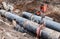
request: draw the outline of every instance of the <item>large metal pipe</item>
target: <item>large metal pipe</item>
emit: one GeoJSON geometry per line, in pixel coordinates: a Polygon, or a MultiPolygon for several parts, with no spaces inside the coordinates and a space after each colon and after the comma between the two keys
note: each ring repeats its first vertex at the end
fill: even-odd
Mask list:
{"type": "MultiPolygon", "coordinates": [[[[5,10],[0,10],[0,15],[2,15],[6,17],[7,19],[16,20],[16,22],[18,22],[20,26],[21,26],[31,32],[36,34],[37,29],[39,28],[39,24],[35,23],[24,18],[20,17],[17,15],[13,14],[9,12],[3,11],[5,10]]],[[[45,28],[41,29],[40,33],[42,34],[39,34],[42,38],[47,39],[60,39],[60,32],[55,31],[51,29],[44,27],[45,28]]]]}
{"type": "MultiPolygon", "coordinates": [[[[44,23],[45,21],[46,27],[47,27],[60,32],[60,23],[55,22],[51,20],[44,18],[44,23]]],[[[32,13],[24,12],[22,14],[23,18],[24,17],[30,20],[31,20],[31,17],[33,21],[39,23],[39,25],[41,21],[41,17],[36,15],[30,14],[32,13]]]]}

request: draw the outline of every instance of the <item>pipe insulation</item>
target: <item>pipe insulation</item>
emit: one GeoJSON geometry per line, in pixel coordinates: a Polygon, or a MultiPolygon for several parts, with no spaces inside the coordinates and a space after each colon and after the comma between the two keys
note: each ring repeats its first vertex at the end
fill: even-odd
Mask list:
{"type": "MultiPolygon", "coordinates": [[[[28,20],[24,18],[18,16],[18,15],[10,13],[12,12],[7,12],[4,10],[0,10],[0,15],[2,15],[6,17],[7,19],[16,20],[16,22],[18,22],[20,26],[21,26],[31,32],[36,34],[37,28],[39,28],[39,24],[36,23],[28,20]]],[[[60,39],[60,32],[55,31],[51,29],[44,27],[45,28],[41,29],[40,33],[42,34],[39,34],[42,38],[47,39],[60,39]]]]}
{"type": "MultiPolygon", "coordinates": [[[[60,32],[60,23],[58,23],[54,21],[44,18],[44,20],[46,27],[47,27],[60,32]]],[[[33,21],[38,23],[39,25],[41,21],[41,17],[36,15],[30,14],[32,13],[24,12],[22,14],[23,17],[33,21]]]]}

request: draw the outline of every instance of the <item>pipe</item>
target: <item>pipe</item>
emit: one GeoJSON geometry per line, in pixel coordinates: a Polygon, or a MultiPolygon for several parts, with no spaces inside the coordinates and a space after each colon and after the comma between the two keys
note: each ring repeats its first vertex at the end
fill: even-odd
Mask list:
{"type": "MultiPolygon", "coordinates": [[[[28,15],[28,13],[31,14],[29,12],[22,12],[22,16],[24,17],[25,15],[26,18],[27,14],[26,17],[25,14],[27,13],[28,15]]],[[[47,16],[45,16],[45,19],[52,20],[53,22],[53,18],[51,18],[47,16]]],[[[32,13],[31,17],[33,15],[32,13]]],[[[29,17],[31,15],[27,16],[29,17]]],[[[36,14],[36,16],[37,16],[37,15],[36,14]]],[[[30,20],[31,20],[31,19],[30,18],[30,20]]]]}
{"type": "MultiPolygon", "coordinates": [[[[5,10],[0,10],[0,15],[2,15],[6,17],[7,19],[16,20],[17,23],[18,21],[19,25],[20,25],[24,28],[31,32],[36,34],[37,28],[39,28],[39,24],[35,23],[24,18],[20,17],[17,15],[13,14],[9,12],[3,11],[5,10]]],[[[39,34],[42,38],[47,39],[60,39],[60,32],[55,31],[51,29],[44,27],[45,28],[41,29],[40,33],[42,34],[39,34]]]]}
{"type": "MultiPolygon", "coordinates": [[[[60,23],[55,22],[51,20],[44,18],[44,23],[45,21],[46,27],[47,27],[60,32],[60,23]]],[[[32,21],[37,22],[39,25],[41,21],[41,17],[39,16],[37,16],[27,12],[23,12],[22,15],[23,17],[29,19],[30,21],[32,17],[32,21]]]]}

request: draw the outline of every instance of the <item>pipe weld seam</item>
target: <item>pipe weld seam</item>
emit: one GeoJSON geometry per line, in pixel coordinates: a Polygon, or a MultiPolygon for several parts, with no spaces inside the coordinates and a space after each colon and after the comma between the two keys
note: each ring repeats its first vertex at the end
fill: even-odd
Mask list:
{"type": "Polygon", "coordinates": [[[44,28],[44,25],[42,24],[43,25],[39,25],[39,26],[36,30],[36,34],[38,38],[41,36],[41,30],[45,29],[44,28]]]}

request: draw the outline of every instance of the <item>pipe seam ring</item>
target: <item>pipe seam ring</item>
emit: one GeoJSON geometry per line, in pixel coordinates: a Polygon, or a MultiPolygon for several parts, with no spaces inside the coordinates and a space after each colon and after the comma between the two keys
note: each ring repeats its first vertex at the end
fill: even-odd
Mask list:
{"type": "Polygon", "coordinates": [[[44,28],[44,24],[40,25],[39,26],[36,30],[36,33],[38,39],[41,35],[41,30],[45,29],[44,28]]]}

